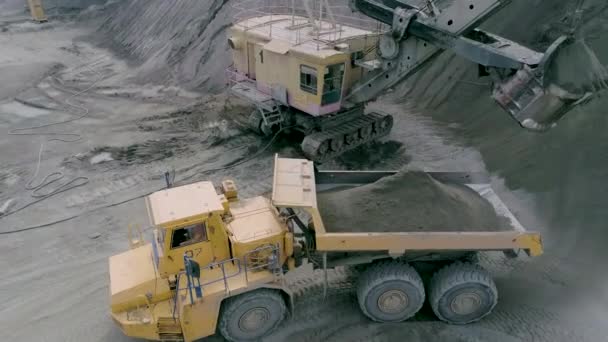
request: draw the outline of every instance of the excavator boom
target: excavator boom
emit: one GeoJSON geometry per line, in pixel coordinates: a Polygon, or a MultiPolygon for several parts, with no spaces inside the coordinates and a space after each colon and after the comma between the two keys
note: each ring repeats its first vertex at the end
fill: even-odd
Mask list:
{"type": "Polygon", "coordinates": [[[351,7],[365,15],[391,26],[391,30],[380,38],[377,62],[362,64],[370,70],[366,77],[356,85],[346,99],[348,104],[352,105],[373,100],[384,90],[406,79],[444,50],[449,50],[479,65],[480,76],[491,76],[494,85],[492,95],[496,102],[524,127],[533,130],[543,130],[551,127],[567,112],[576,105],[589,98],[590,94],[572,94],[555,84],[548,84],[545,75],[554,55],[569,39],[564,36],[558,38],[545,53],[540,53],[502,37],[476,28],[485,20],[509,2],[497,0],[445,0],[408,2],[396,0],[351,0],[351,7]]]}

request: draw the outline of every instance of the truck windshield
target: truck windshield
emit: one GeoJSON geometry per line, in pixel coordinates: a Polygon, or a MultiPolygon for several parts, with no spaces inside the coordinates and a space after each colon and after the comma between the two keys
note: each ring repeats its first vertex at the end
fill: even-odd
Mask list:
{"type": "Polygon", "coordinates": [[[339,101],[341,97],[342,84],[344,73],[344,63],[340,63],[325,67],[324,80],[323,92],[322,99],[322,105],[331,104],[339,101]]]}

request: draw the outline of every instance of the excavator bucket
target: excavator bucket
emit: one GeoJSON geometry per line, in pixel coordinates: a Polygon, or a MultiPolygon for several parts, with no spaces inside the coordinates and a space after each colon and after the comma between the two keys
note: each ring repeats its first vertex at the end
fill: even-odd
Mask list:
{"type": "Polygon", "coordinates": [[[557,121],[576,106],[589,100],[592,95],[591,93],[577,94],[572,93],[553,83],[548,83],[546,74],[551,62],[561,47],[569,43],[569,39],[564,35],[555,41],[545,53],[538,66],[533,68],[526,65],[512,76],[495,86],[492,96],[500,106],[511,114],[513,118],[519,122],[522,127],[537,131],[546,130],[556,125],[557,121]]]}

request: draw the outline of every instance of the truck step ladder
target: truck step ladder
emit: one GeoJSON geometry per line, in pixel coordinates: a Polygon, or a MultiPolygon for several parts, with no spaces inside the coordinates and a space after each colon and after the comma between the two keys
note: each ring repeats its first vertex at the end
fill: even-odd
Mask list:
{"type": "Polygon", "coordinates": [[[157,323],[157,327],[159,335],[161,341],[167,341],[165,342],[171,341],[173,342],[184,341],[180,324],[178,320],[171,317],[159,317],[157,323]]]}

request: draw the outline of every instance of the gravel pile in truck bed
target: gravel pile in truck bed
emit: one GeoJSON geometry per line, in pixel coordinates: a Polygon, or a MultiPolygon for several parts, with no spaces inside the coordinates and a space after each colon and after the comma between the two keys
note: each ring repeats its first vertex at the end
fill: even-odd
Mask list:
{"type": "Polygon", "coordinates": [[[498,216],[491,204],[473,190],[463,185],[440,182],[426,173],[417,171],[402,171],[392,176],[385,177],[374,183],[344,190],[321,193],[317,195],[318,206],[327,232],[376,232],[455,231],[502,231],[512,229],[506,218],[498,216]]]}

